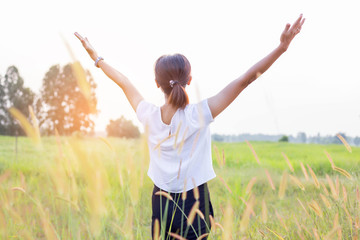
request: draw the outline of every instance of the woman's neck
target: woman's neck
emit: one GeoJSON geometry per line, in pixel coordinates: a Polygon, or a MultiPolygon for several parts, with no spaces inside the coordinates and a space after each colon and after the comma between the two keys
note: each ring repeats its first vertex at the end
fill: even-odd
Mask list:
{"type": "Polygon", "coordinates": [[[160,107],[161,113],[161,118],[164,124],[170,125],[172,117],[176,113],[177,109],[172,105],[171,105],[166,102],[163,106],[160,107]]]}

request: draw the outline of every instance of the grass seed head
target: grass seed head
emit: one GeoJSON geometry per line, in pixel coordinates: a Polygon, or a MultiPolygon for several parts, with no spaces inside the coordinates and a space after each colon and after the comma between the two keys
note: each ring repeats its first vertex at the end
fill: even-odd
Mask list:
{"type": "Polygon", "coordinates": [[[310,217],[309,213],[308,212],[303,204],[299,198],[297,198],[297,202],[298,201],[300,205],[303,209],[307,216],[310,217]]]}
{"type": "Polygon", "coordinates": [[[287,175],[286,171],[284,171],[282,176],[280,184],[279,189],[278,195],[280,199],[283,199],[284,198],[287,185],[287,175]]]}
{"type": "Polygon", "coordinates": [[[222,168],[223,166],[222,161],[220,159],[220,155],[219,150],[215,144],[214,146],[214,150],[216,155],[216,159],[219,167],[222,168]]]}
{"type": "Polygon", "coordinates": [[[199,207],[199,201],[196,201],[192,207],[187,219],[187,223],[188,227],[190,224],[191,226],[193,222],[196,214],[196,211],[199,207]]]}
{"type": "Polygon", "coordinates": [[[331,209],[331,205],[328,199],[327,198],[327,197],[320,193],[320,196],[325,206],[329,209],[331,209]]]}
{"type": "Polygon", "coordinates": [[[246,188],[246,194],[249,194],[251,192],[252,188],[254,185],[256,181],[256,177],[253,177],[249,182],[246,188]]]}
{"type": "Polygon", "coordinates": [[[184,132],[183,135],[182,139],[178,148],[178,152],[179,156],[182,151],[185,141],[187,134],[187,133],[189,129],[190,128],[186,127],[184,132]]]}
{"type": "Polygon", "coordinates": [[[303,163],[301,161],[300,164],[301,168],[307,182],[309,179],[309,177],[306,169],[303,163]]]}
{"type": "Polygon", "coordinates": [[[335,165],[332,158],[329,153],[325,150],[324,151],[324,152],[328,159],[331,165],[332,169],[336,168],[335,167],[335,165]]]}
{"type": "Polygon", "coordinates": [[[21,187],[13,187],[12,190],[15,191],[20,191],[24,193],[26,193],[26,191],[21,187]]]}
{"type": "Polygon", "coordinates": [[[215,222],[215,221],[212,215],[209,215],[210,222],[211,226],[211,229],[215,230],[216,227],[215,222]]]}
{"type": "Polygon", "coordinates": [[[225,153],[223,148],[222,151],[222,158],[223,156],[222,161],[223,159],[222,163],[224,167],[226,163],[225,153]]]}
{"type": "Polygon", "coordinates": [[[155,240],[159,240],[160,238],[160,231],[159,220],[157,219],[155,219],[154,228],[153,235],[153,239],[155,240]]]}
{"type": "Polygon", "coordinates": [[[343,192],[342,190],[343,194],[343,201],[346,203],[348,199],[347,191],[345,186],[343,185],[342,184],[342,188],[343,192]]]}
{"type": "Polygon", "coordinates": [[[291,180],[303,191],[305,191],[305,187],[304,186],[297,177],[294,176],[290,174],[290,176],[289,174],[291,180]]]}
{"type": "Polygon", "coordinates": [[[232,193],[232,192],[230,188],[223,178],[219,175],[218,176],[218,177],[220,180],[224,185],[230,193],[231,195],[232,193]]]}
{"type": "Polygon", "coordinates": [[[184,182],[184,186],[182,194],[182,199],[183,201],[186,200],[187,196],[186,186],[187,182],[187,179],[185,179],[184,182]]]}
{"type": "Polygon", "coordinates": [[[280,234],[273,230],[272,230],[269,228],[265,226],[265,228],[277,237],[277,239],[284,240],[284,239],[280,234]]]}
{"type": "Polygon", "coordinates": [[[265,168],[265,172],[269,183],[273,191],[274,190],[275,192],[275,186],[269,173],[265,168]]]}
{"type": "Polygon", "coordinates": [[[165,197],[170,200],[173,201],[173,200],[172,196],[168,193],[160,190],[161,191],[156,192],[155,195],[161,196],[165,197]]]}
{"type": "Polygon", "coordinates": [[[179,164],[178,172],[177,179],[181,178],[180,177],[181,167],[182,163],[182,159],[181,157],[179,164]]]}
{"type": "Polygon", "coordinates": [[[333,170],[338,172],[345,176],[346,177],[347,177],[350,181],[352,178],[351,174],[347,172],[347,171],[343,169],[338,167],[334,167],[333,170]]]}
{"type": "Polygon", "coordinates": [[[220,223],[217,222],[216,221],[215,226],[220,228],[222,231],[223,232],[224,232],[224,228],[220,223]]]}
{"type": "Polygon", "coordinates": [[[194,178],[192,178],[192,181],[194,186],[193,190],[194,198],[197,200],[199,200],[199,191],[194,178]]]}
{"type": "MultiPolygon", "coordinates": [[[[229,201],[228,203],[225,210],[224,219],[224,230],[222,234],[222,239],[224,240],[228,240],[232,239],[232,235],[233,219],[233,209],[229,201]]],[[[240,230],[241,228],[241,223],[240,225],[240,230]]]]}
{"type": "Polygon", "coordinates": [[[283,151],[282,154],[285,160],[286,161],[289,168],[291,172],[294,172],[294,169],[289,159],[285,153],[283,151]]]}
{"type": "Polygon", "coordinates": [[[347,143],[346,139],[339,134],[336,135],[344,145],[349,152],[351,153],[352,151],[351,146],[347,143]]]}
{"type": "Polygon", "coordinates": [[[200,218],[203,219],[204,219],[204,215],[201,211],[200,209],[196,209],[197,216],[198,214],[200,218]]]}
{"type": "Polygon", "coordinates": [[[33,126],[27,119],[27,117],[17,109],[13,107],[12,106],[9,110],[9,111],[13,118],[15,118],[19,123],[21,127],[29,138],[38,146],[41,144],[41,140],[39,132],[38,126],[33,126]]]}
{"type": "Polygon", "coordinates": [[[268,218],[268,212],[265,200],[263,198],[262,203],[262,219],[263,223],[266,223],[268,218]]]}
{"type": "Polygon", "coordinates": [[[313,228],[314,237],[316,240],[320,240],[320,235],[319,237],[318,230],[315,228],[313,228]]]}
{"type": "Polygon", "coordinates": [[[282,216],[275,210],[275,213],[280,223],[284,228],[286,231],[287,233],[288,231],[288,229],[282,216]]]}
{"type": "Polygon", "coordinates": [[[320,183],[326,196],[329,196],[329,193],[327,188],[324,183],[320,182],[322,183],[320,183]]]}
{"type": "Polygon", "coordinates": [[[320,217],[322,218],[323,216],[323,212],[320,207],[318,203],[314,200],[313,200],[309,203],[308,204],[308,205],[310,208],[312,210],[320,217]]]}
{"type": "Polygon", "coordinates": [[[210,233],[205,233],[203,234],[196,239],[199,240],[200,240],[208,236],[209,234],[210,233]]]}
{"type": "Polygon", "coordinates": [[[344,210],[344,211],[346,214],[348,218],[349,222],[349,227],[352,228],[353,222],[352,216],[351,215],[346,207],[345,203],[343,203],[342,206],[344,210]]]}
{"type": "Polygon", "coordinates": [[[174,141],[173,148],[176,149],[178,136],[181,128],[182,122],[183,121],[181,121],[178,126],[176,131],[174,141]]]}
{"type": "Polygon", "coordinates": [[[314,185],[317,187],[315,188],[320,188],[320,185],[315,173],[314,172],[311,167],[307,164],[307,166],[312,177],[314,182],[314,185]]]}
{"type": "Polygon", "coordinates": [[[178,240],[187,240],[187,239],[175,233],[169,232],[168,234],[172,237],[178,240]]]}
{"type": "Polygon", "coordinates": [[[255,204],[255,197],[253,196],[252,195],[246,205],[246,207],[241,218],[240,223],[240,230],[243,234],[245,232],[248,227],[250,219],[250,214],[252,213],[254,204],[255,204]]]}
{"type": "Polygon", "coordinates": [[[260,161],[258,156],[253,147],[250,143],[249,141],[245,140],[248,146],[252,152],[252,153],[254,156],[258,164],[260,165],[260,161]]]}
{"type": "Polygon", "coordinates": [[[338,199],[338,195],[334,184],[331,178],[326,174],[326,176],[331,192],[334,199],[336,200],[338,199]]]}

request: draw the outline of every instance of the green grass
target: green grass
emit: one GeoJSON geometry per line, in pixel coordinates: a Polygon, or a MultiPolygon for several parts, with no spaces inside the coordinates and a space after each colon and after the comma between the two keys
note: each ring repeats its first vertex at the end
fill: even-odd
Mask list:
{"type": "MultiPolygon", "coordinates": [[[[127,140],[109,137],[105,141],[98,138],[86,138],[62,137],[59,145],[54,137],[43,137],[41,146],[34,145],[29,138],[18,137],[17,154],[15,152],[15,138],[0,136],[0,239],[149,239],[151,219],[151,195],[153,184],[146,174],[148,166],[148,159],[145,142],[141,140],[127,140]],[[22,187],[26,193],[11,188],[22,187]]],[[[338,214],[343,239],[349,239],[359,233],[358,224],[360,213],[360,203],[356,196],[356,190],[359,186],[360,162],[360,148],[353,147],[350,154],[343,145],[327,145],[251,142],[260,160],[260,166],[256,161],[254,156],[246,143],[215,143],[213,149],[213,162],[216,174],[223,178],[233,193],[230,193],[218,177],[209,182],[210,195],[215,211],[215,221],[223,225],[226,231],[231,233],[233,239],[279,239],[270,231],[275,231],[285,239],[299,239],[301,235],[306,239],[314,239],[314,228],[322,239],[333,229],[334,217],[338,214]],[[256,181],[251,193],[255,197],[253,209],[255,216],[251,215],[250,222],[245,231],[240,232],[240,225],[246,206],[240,199],[250,200],[250,195],[245,192],[247,184],[255,176],[256,181]],[[332,209],[327,209],[320,197],[320,192],[325,196],[324,188],[316,189],[312,179],[306,180],[300,166],[300,162],[311,167],[316,174],[320,182],[326,186],[331,195],[326,197],[331,204],[332,209]],[[296,176],[306,188],[304,192],[288,178],[284,199],[279,199],[278,190],[283,172],[296,176]],[[352,175],[351,181],[332,169],[324,150],[331,155],[336,166],[344,169],[352,175]],[[339,195],[337,199],[332,198],[326,174],[335,182],[338,178],[339,195]],[[317,201],[323,212],[323,217],[318,216],[307,205],[313,200],[317,201]],[[266,203],[268,219],[265,224],[261,213],[263,199],[266,203]],[[265,168],[269,172],[276,187],[276,191],[272,190],[265,174],[265,168]],[[218,165],[216,147],[219,151],[221,162],[224,149],[226,163],[223,167],[218,165]],[[295,170],[292,174],[281,152],[287,155],[295,170]],[[227,208],[232,212],[232,220],[225,219],[223,211],[227,208]],[[342,185],[347,190],[347,202],[344,203],[342,185]],[[297,198],[303,202],[310,216],[301,208],[297,198]],[[351,215],[352,226],[349,222],[344,206],[351,215]],[[277,215],[282,217],[286,229],[282,224],[277,215]],[[297,221],[301,226],[301,231],[297,226],[297,221]]],[[[223,233],[218,229],[212,232],[209,239],[222,239],[223,233]]]]}

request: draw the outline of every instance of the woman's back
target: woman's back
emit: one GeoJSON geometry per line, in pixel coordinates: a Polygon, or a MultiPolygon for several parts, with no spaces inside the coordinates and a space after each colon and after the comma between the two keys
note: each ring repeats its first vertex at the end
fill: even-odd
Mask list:
{"type": "Polygon", "coordinates": [[[216,176],[212,167],[211,152],[211,138],[209,125],[213,120],[207,101],[207,99],[197,104],[188,104],[184,109],[178,108],[168,122],[164,122],[161,112],[161,108],[145,101],[140,102],[136,111],[138,118],[143,124],[147,130],[147,134],[150,157],[150,162],[148,174],[155,184],[160,188],[167,191],[176,193],[191,189],[195,187],[192,182],[192,178],[197,185],[203,184],[216,176]],[[187,183],[184,189],[184,182],[188,182],[187,183]]]}

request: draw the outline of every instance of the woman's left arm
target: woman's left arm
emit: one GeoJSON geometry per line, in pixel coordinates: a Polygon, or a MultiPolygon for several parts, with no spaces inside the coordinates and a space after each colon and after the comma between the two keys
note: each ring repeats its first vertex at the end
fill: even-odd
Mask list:
{"type": "MultiPolygon", "coordinates": [[[[135,112],[138,105],[143,99],[142,95],[141,95],[135,87],[127,77],[118,71],[102,59],[102,60],[98,61],[97,67],[98,66],[99,66],[105,74],[117,84],[124,92],[129,102],[134,110],[135,112]]],[[[91,58],[95,61],[97,60],[99,56],[98,55],[94,48],[92,47],[87,38],[83,38],[80,34],[76,33],[75,34],[75,35],[81,42],[83,46],[88,53],[91,58]]]]}

